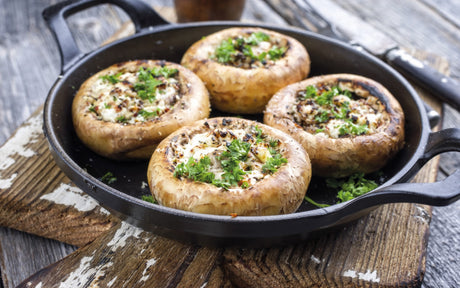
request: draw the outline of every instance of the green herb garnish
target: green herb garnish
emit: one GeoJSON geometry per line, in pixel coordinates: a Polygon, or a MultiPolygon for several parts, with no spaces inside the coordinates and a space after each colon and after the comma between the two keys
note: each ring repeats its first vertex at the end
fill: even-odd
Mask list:
{"type": "Polygon", "coordinates": [[[250,45],[255,46],[259,44],[260,42],[269,41],[270,39],[269,35],[263,32],[254,32],[256,33],[251,33],[251,35],[245,39],[244,40],[245,43],[250,45]]]}
{"type": "Polygon", "coordinates": [[[240,162],[244,161],[247,159],[251,144],[247,142],[242,141],[238,139],[234,139],[227,147],[227,151],[224,151],[218,159],[220,160],[224,171],[222,175],[222,180],[215,181],[214,185],[225,188],[236,185],[241,181],[246,173],[240,167],[240,162]]]}
{"type": "Polygon", "coordinates": [[[274,46],[269,50],[268,54],[271,60],[277,60],[283,57],[284,54],[286,50],[286,47],[280,47],[274,46]]]}
{"type": "MultiPolygon", "coordinates": [[[[319,91],[318,88],[313,85],[308,85],[301,97],[304,100],[311,99],[321,106],[323,106],[316,111],[318,111],[314,119],[318,123],[326,123],[332,119],[338,119],[343,120],[344,123],[336,127],[339,131],[339,136],[352,135],[360,135],[367,134],[369,130],[368,125],[360,125],[355,123],[355,120],[349,117],[349,102],[345,101],[337,105],[333,102],[333,98],[339,95],[343,95],[349,98],[354,97],[351,91],[346,89],[342,89],[338,86],[334,86],[324,91],[319,91]]],[[[323,132],[325,129],[320,127],[315,130],[315,133],[323,132]]]]}
{"type": "Polygon", "coordinates": [[[107,172],[106,174],[101,177],[101,181],[105,183],[110,185],[111,184],[117,181],[117,179],[113,174],[112,172],[107,172]]]}
{"type": "Polygon", "coordinates": [[[248,58],[254,61],[259,61],[264,64],[268,56],[269,60],[276,60],[282,58],[287,49],[286,47],[279,47],[275,45],[271,47],[268,52],[263,52],[257,55],[253,53],[252,47],[259,45],[259,43],[266,41],[270,41],[270,36],[265,33],[261,32],[255,32],[246,37],[229,38],[221,42],[219,46],[215,50],[214,56],[217,61],[221,63],[230,63],[234,62],[242,61],[244,57],[248,58]]]}
{"type": "Polygon", "coordinates": [[[339,129],[339,134],[340,136],[347,135],[362,135],[367,133],[368,132],[368,128],[367,125],[357,125],[353,123],[352,122],[351,120],[347,120],[347,122],[340,126],[339,129]]]}
{"type": "MultiPolygon", "coordinates": [[[[273,157],[267,159],[266,163],[262,166],[262,172],[267,174],[271,174],[275,172],[280,168],[282,164],[287,163],[287,159],[282,157],[282,155],[278,153],[275,154],[271,156],[273,157]]],[[[270,150],[271,154],[273,150],[270,150]]]]}
{"type": "Polygon", "coordinates": [[[333,188],[340,189],[337,194],[337,198],[340,200],[336,203],[341,203],[353,199],[366,193],[378,187],[378,185],[375,181],[364,178],[364,173],[356,173],[352,175],[346,180],[338,180],[334,178],[330,178],[326,180],[327,186],[333,188]]]}
{"type": "MultiPolygon", "coordinates": [[[[248,154],[251,148],[251,143],[237,139],[233,139],[226,147],[226,151],[222,152],[217,158],[223,170],[219,179],[216,179],[215,174],[209,171],[211,162],[210,157],[206,156],[197,161],[191,156],[186,163],[181,163],[177,165],[174,172],[174,176],[178,178],[185,177],[197,181],[209,183],[222,188],[227,189],[233,186],[238,186],[242,188],[248,188],[250,184],[244,180],[244,176],[250,171],[250,167],[243,170],[241,163],[246,161],[249,156],[248,154]]],[[[287,159],[283,158],[275,149],[279,144],[279,140],[271,140],[269,150],[272,157],[268,158],[266,162],[262,167],[262,172],[267,174],[276,172],[283,163],[287,163],[287,159]]],[[[257,137],[262,138],[262,132],[259,127],[253,126],[257,137]]]]}
{"type": "Polygon", "coordinates": [[[223,63],[227,63],[231,61],[232,60],[232,56],[236,51],[236,50],[233,44],[233,40],[230,38],[226,40],[221,42],[221,43],[217,48],[215,52],[215,56],[218,62],[223,63]]]}
{"type": "Polygon", "coordinates": [[[154,111],[147,111],[143,109],[142,109],[137,113],[145,119],[152,117],[155,117],[159,115],[160,109],[158,108],[154,111]]]}
{"type": "MultiPolygon", "coordinates": [[[[329,178],[325,179],[327,187],[333,189],[337,190],[337,204],[345,202],[360,196],[364,194],[377,188],[378,184],[372,180],[366,179],[364,173],[359,173],[359,172],[350,176],[346,179],[329,178]]],[[[305,196],[305,200],[310,203],[318,207],[323,208],[331,205],[325,204],[320,204],[316,202],[307,196],[305,196]]]]}
{"type": "Polygon", "coordinates": [[[155,204],[157,203],[153,196],[151,195],[142,195],[141,198],[144,201],[149,202],[155,204]]]}
{"type": "Polygon", "coordinates": [[[121,81],[119,78],[122,74],[122,72],[120,72],[114,75],[109,75],[109,74],[101,76],[100,79],[104,79],[102,80],[112,83],[110,84],[115,84],[121,81]]]}
{"type": "Polygon", "coordinates": [[[121,123],[125,123],[129,120],[123,115],[120,116],[119,115],[116,119],[116,122],[121,123]]]}
{"type": "Polygon", "coordinates": [[[203,182],[210,183],[214,180],[215,176],[209,169],[211,161],[209,157],[206,156],[197,161],[191,156],[186,163],[182,163],[176,166],[174,174],[175,177],[180,178],[184,176],[190,179],[197,181],[203,182]]]}
{"type": "Polygon", "coordinates": [[[169,68],[165,66],[163,67],[154,67],[151,69],[145,70],[142,66],[138,72],[138,82],[134,84],[134,89],[138,94],[139,97],[144,100],[148,100],[151,102],[155,101],[156,97],[156,91],[158,86],[163,85],[163,81],[157,78],[161,76],[165,78],[170,78],[174,76],[178,73],[178,69],[169,68]]]}

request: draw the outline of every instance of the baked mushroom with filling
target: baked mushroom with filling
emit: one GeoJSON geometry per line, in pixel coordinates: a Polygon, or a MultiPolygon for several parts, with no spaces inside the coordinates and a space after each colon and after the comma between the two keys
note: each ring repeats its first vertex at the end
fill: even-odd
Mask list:
{"type": "Polygon", "coordinates": [[[209,94],[202,82],[194,73],[178,64],[159,60],[138,60],[115,64],[97,73],[86,80],[77,92],[72,105],[72,116],[76,134],[85,145],[95,152],[106,157],[119,160],[138,159],[149,159],[156,145],[169,134],[183,126],[208,117],[210,111],[209,94]]]}
{"type": "Polygon", "coordinates": [[[187,50],[182,59],[181,64],[194,72],[203,80],[211,95],[211,103],[213,107],[225,112],[246,114],[261,113],[273,94],[286,85],[302,80],[307,76],[310,70],[310,59],[305,47],[294,38],[270,30],[254,27],[236,27],[222,30],[203,38],[195,43],[187,50]]]}
{"type": "Polygon", "coordinates": [[[312,171],[314,175],[326,177],[345,177],[358,172],[369,173],[379,170],[404,146],[404,113],[399,103],[386,88],[374,80],[357,75],[347,74],[334,74],[314,77],[288,86],[278,92],[268,104],[264,116],[264,123],[284,131],[300,142],[309,155],[312,163],[312,171]]]}
{"type": "Polygon", "coordinates": [[[162,141],[153,154],[149,164],[147,178],[152,195],[160,205],[199,213],[223,215],[267,215],[292,213],[299,207],[307,190],[311,176],[311,168],[308,156],[302,147],[294,139],[283,132],[254,121],[238,118],[214,118],[198,121],[194,124],[178,130],[162,141]]]}

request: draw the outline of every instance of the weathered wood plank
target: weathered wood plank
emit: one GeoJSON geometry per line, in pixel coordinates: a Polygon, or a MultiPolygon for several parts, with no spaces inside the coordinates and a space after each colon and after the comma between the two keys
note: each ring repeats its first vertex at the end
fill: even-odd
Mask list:
{"type": "Polygon", "coordinates": [[[98,205],[96,201],[91,198],[73,185],[69,179],[58,169],[50,153],[48,144],[42,132],[43,118],[40,108],[32,117],[21,126],[5,145],[0,148],[0,158],[4,160],[0,170],[0,225],[31,233],[40,236],[57,240],[77,246],[82,246],[92,241],[103,232],[107,230],[119,220],[112,216],[109,212],[98,205]]]}
{"type": "Polygon", "coordinates": [[[25,234],[13,229],[8,229],[1,227],[2,232],[1,251],[0,265],[2,273],[2,279],[3,285],[0,287],[15,287],[28,276],[51,264],[55,263],[58,260],[63,258],[72,252],[75,251],[76,247],[58,242],[54,240],[42,238],[31,234],[25,234]]]}
{"type": "MultiPolygon", "coordinates": [[[[23,78],[31,81],[38,78],[35,77],[39,75],[45,79],[50,79],[49,86],[57,75],[59,60],[58,62],[57,51],[55,45],[49,34],[41,21],[41,17],[39,15],[35,14],[24,16],[19,16],[14,14],[20,14],[21,11],[31,11],[34,9],[34,5],[40,6],[40,5],[44,7],[50,4],[50,1],[46,0],[41,1],[32,1],[30,4],[26,1],[1,1],[2,5],[8,6],[4,9],[0,9],[0,14],[6,17],[0,17],[0,21],[4,21],[0,27],[1,35],[6,35],[4,32],[8,31],[8,35],[12,35],[18,33],[17,38],[10,38],[15,41],[4,40],[0,41],[0,59],[1,63],[6,63],[22,54],[23,53],[19,54],[15,52],[12,53],[10,50],[17,50],[26,51],[26,55],[34,55],[30,58],[26,58],[29,60],[24,60],[16,61],[21,63],[20,67],[26,66],[39,60],[40,64],[38,65],[43,65],[44,71],[33,70],[33,73],[29,74],[23,78]],[[25,41],[22,43],[17,44],[18,39],[32,37],[32,40],[34,35],[37,35],[37,39],[30,41],[25,41]],[[34,54],[33,49],[41,50],[44,54],[34,54]],[[49,60],[37,59],[32,59],[36,57],[41,57],[49,60]],[[39,41],[40,37],[45,37],[45,41],[40,40],[39,41]],[[18,44],[23,48],[16,49],[18,44]],[[49,64],[47,62],[52,62],[48,67],[44,67],[49,64]],[[17,22],[18,28],[13,24],[17,22]],[[57,61],[52,61],[53,57],[57,61]],[[56,72],[51,71],[53,68],[56,72]],[[25,35],[20,33],[28,33],[25,35]],[[28,48],[32,51],[27,51],[28,48]],[[43,75],[38,74],[41,72],[43,75]],[[28,31],[33,31],[32,33],[28,31]]],[[[459,219],[458,215],[456,215],[456,211],[460,210],[452,210],[448,208],[439,208],[439,211],[451,211],[441,214],[441,213],[437,215],[445,218],[438,219],[436,216],[434,220],[438,220],[438,224],[436,226],[438,230],[438,235],[434,243],[438,244],[433,251],[433,253],[429,259],[435,259],[433,264],[431,268],[433,272],[432,281],[429,282],[429,287],[442,287],[448,286],[453,283],[459,282],[455,275],[457,274],[455,270],[455,265],[457,257],[454,255],[458,255],[458,251],[456,243],[458,244],[458,240],[454,237],[449,239],[444,240],[442,236],[444,233],[448,235],[456,235],[454,230],[448,227],[452,227],[453,219],[459,219]],[[452,245],[445,243],[455,243],[452,245]],[[442,228],[447,227],[446,230],[442,228]],[[445,252],[446,253],[440,253],[438,252],[445,252]],[[449,261],[450,257],[452,261],[449,261]],[[442,281],[438,280],[442,278],[442,281]]],[[[19,96],[20,101],[14,103],[22,103],[23,101],[27,101],[23,103],[32,103],[29,109],[30,109],[28,113],[31,113],[35,108],[42,104],[42,102],[46,94],[36,93],[36,91],[43,91],[47,92],[48,88],[44,83],[42,87],[41,84],[33,84],[34,89],[22,89],[18,83],[21,81],[16,81],[15,83],[6,86],[2,83],[0,86],[0,94],[2,99],[5,98],[3,95],[9,95],[12,93],[19,96]],[[27,95],[25,97],[20,95],[27,95]],[[36,107],[33,107],[34,104],[36,107]]],[[[5,129],[5,138],[0,143],[2,143],[19,124],[23,122],[28,115],[24,115],[20,117],[16,117],[23,114],[18,114],[14,116],[12,114],[7,117],[10,122],[6,122],[0,121],[2,129],[5,129]],[[8,124],[6,129],[3,123],[13,123],[12,126],[8,124]]],[[[1,79],[10,79],[8,71],[13,71],[14,75],[22,71],[20,69],[12,70],[10,69],[11,65],[3,65],[3,70],[0,67],[0,73],[2,70],[2,75],[6,77],[1,79]]],[[[381,4],[385,6],[384,9],[391,8],[388,13],[397,13],[398,6],[400,1],[393,1],[396,3],[391,3],[381,4]]],[[[261,12],[265,10],[257,10],[248,14],[254,13],[256,17],[263,17],[266,21],[271,23],[271,15],[264,12],[261,12]],[[262,15],[257,16],[257,13],[262,14],[262,15]]],[[[413,45],[405,45],[419,48],[420,42],[424,45],[431,42],[430,38],[423,39],[421,38],[417,38],[417,43],[413,45]]],[[[381,20],[383,27],[389,23],[382,23],[388,21],[392,21],[391,17],[382,15],[383,19],[376,20],[377,25],[381,20]]],[[[11,248],[9,245],[18,244],[13,242],[19,242],[14,240],[9,243],[4,240],[0,241],[4,251],[6,247],[11,248]]],[[[82,22],[89,23],[88,26],[94,28],[107,29],[106,27],[95,25],[93,25],[94,21],[87,22],[84,21],[82,22]]],[[[6,231],[3,239],[11,237],[18,237],[12,234],[16,233],[9,233],[7,229],[2,229],[2,231],[6,231]]],[[[402,36],[407,38],[405,41],[410,44],[413,38],[409,33],[402,36]]],[[[11,261],[12,265],[20,266],[22,262],[14,262],[18,259],[8,259],[8,261],[11,261]]],[[[363,17],[368,18],[372,17],[373,12],[369,12],[369,15],[365,14],[366,12],[362,12],[363,17]]],[[[365,11],[375,9],[372,7],[368,7],[366,5],[360,8],[365,11]]],[[[457,71],[455,67],[459,62],[455,60],[452,71],[457,71]]],[[[5,106],[1,106],[5,103],[0,100],[0,108],[4,111],[5,106]]],[[[16,286],[14,285],[10,284],[14,282],[8,281],[7,285],[9,287],[16,286]]],[[[84,35],[84,33],[79,33],[80,37],[90,37],[84,35]]],[[[28,275],[31,273],[24,272],[17,274],[28,275]]],[[[32,238],[36,243],[39,242],[38,238],[32,238]]],[[[283,257],[287,257],[287,255],[291,255],[287,252],[285,252],[283,257]]],[[[407,10],[408,15],[412,15],[411,10],[407,10]]],[[[261,2],[259,1],[249,1],[250,5],[255,2],[261,2]]],[[[99,32],[106,37],[110,33],[104,34],[103,32],[99,32]]],[[[453,122],[458,126],[458,119],[453,122]]],[[[64,250],[59,244],[57,250],[61,249],[64,250]]],[[[25,252],[25,255],[30,255],[29,252],[25,252]]],[[[2,272],[4,272],[4,267],[2,264],[2,272]]],[[[171,5],[171,1],[165,1],[171,5]]],[[[410,29],[404,31],[406,34],[410,29]]],[[[12,79],[23,79],[18,77],[12,79]]],[[[412,18],[409,16],[405,16],[409,19],[412,18]]],[[[6,274],[11,271],[6,271],[5,275],[6,274]]],[[[6,113],[2,113],[1,115],[8,114],[6,113]]],[[[457,72],[453,74],[459,75],[457,72]]],[[[32,269],[28,271],[36,271],[32,269]]],[[[152,0],[152,3],[157,2],[152,0]]],[[[385,14],[389,15],[385,11],[384,15],[385,14]]],[[[82,41],[84,46],[85,41],[82,41]]],[[[418,21],[421,19],[416,19],[418,20],[412,22],[418,21]]],[[[458,48],[456,52],[454,53],[458,53],[458,48]]],[[[91,45],[89,42],[86,44],[91,45]]],[[[432,238],[433,234],[429,237],[432,238]]],[[[2,255],[3,259],[6,258],[2,255]]],[[[342,1],[347,3],[348,1],[342,1]]],[[[446,46],[446,43],[442,44],[446,46]]],[[[422,50],[425,47],[421,47],[422,50]]],[[[26,70],[25,73],[29,73],[26,70]]],[[[10,109],[7,106],[6,109],[10,109]]],[[[435,229],[431,231],[437,231],[435,229]]],[[[214,273],[215,275],[220,273],[214,273]]],[[[434,25],[439,25],[437,24],[431,24],[434,25]]],[[[415,11],[418,13],[420,11],[415,11]]],[[[434,51],[437,53],[439,51],[434,51]]],[[[21,259],[26,259],[22,258],[18,257],[21,259]]],[[[23,279],[23,277],[18,279],[23,279]]],[[[343,5],[347,5],[346,3],[343,5]]],[[[420,21],[424,21],[423,19],[420,21]]],[[[19,282],[15,282],[16,284],[19,282]]]]}
{"type": "MultiPolygon", "coordinates": [[[[154,282],[141,284],[166,286],[180,284],[199,287],[205,283],[200,280],[215,276],[218,287],[224,285],[223,273],[227,273],[234,284],[241,287],[255,287],[278,286],[288,287],[331,286],[363,285],[370,286],[391,287],[403,284],[414,288],[421,284],[425,267],[426,248],[431,210],[429,206],[410,204],[394,204],[381,207],[356,223],[334,233],[296,245],[279,248],[259,249],[226,249],[222,261],[220,250],[194,248],[162,238],[123,223],[90,244],[27,280],[24,285],[34,286],[40,284],[50,286],[60,282],[70,285],[79,281],[85,285],[95,285],[108,286],[115,277],[125,285],[136,286],[147,276],[138,271],[152,263],[151,255],[144,250],[163,252],[155,255],[155,263],[169,263],[154,265],[170,272],[156,277],[154,282]],[[122,243],[123,249],[118,253],[108,253],[111,242],[122,243]],[[127,239],[135,238],[134,242],[125,244],[127,239]],[[176,247],[174,253],[164,247],[176,247]],[[177,262],[171,263],[173,253],[177,262]],[[208,259],[194,261],[189,259],[208,259]],[[185,261],[187,266],[179,265],[185,261]],[[193,279],[201,281],[190,283],[193,279]],[[190,272],[184,274],[184,269],[190,272]],[[189,261],[194,265],[188,266],[189,261]]],[[[435,180],[438,157],[424,167],[418,174],[414,181],[431,182],[435,180]]],[[[41,146],[43,141],[17,141],[14,136],[10,141],[27,144],[19,151],[41,146]]],[[[82,232],[89,224],[76,216],[71,222],[80,223],[82,232]]],[[[34,206],[27,198],[3,197],[26,201],[33,211],[34,206]]],[[[95,208],[87,215],[100,217],[100,211],[95,208]]],[[[32,196],[33,199],[55,199],[47,194],[43,197],[32,196]]],[[[47,174],[62,173],[55,166],[47,174]]],[[[10,186],[14,192],[14,184],[20,179],[15,177],[10,186]]],[[[33,174],[35,169],[27,169],[33,174]]],[[[50,234],[57,233],[52,228],[50,234]]],[[[9,148],[9,141],[4,147],[9,148]]],[[[39,133],[35,133],[35,137],[39,137],[39,133]]],[[[50,205],[51,210],[56,208],[50,205]]]]}
{"type": "Polygon", "coordinates": [[[206,287],[231,287],[218,263],[222,250],[197,247],[183,244],[163,238],[142,230],[125,222],[121,222],[108,233],[98,239],[91,244],[74,252],[64,259],[46,268],[23,282],[17,287],[206,287]]]}

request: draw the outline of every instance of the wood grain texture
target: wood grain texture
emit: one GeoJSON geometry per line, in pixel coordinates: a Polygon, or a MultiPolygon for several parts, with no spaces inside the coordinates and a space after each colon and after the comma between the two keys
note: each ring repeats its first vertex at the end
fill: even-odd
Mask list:
{"type": "Polygon", "coordinates": [[[112,216],[109,212],[98,205],[98,203],[72,184],[70,180],[57,167],[52,157],[46,140],[41,129],[43,125],[41,109],[39,110],[21,126],[5,145],[0,148],[0,154],[4,162],[1,170],[0,205],[0,225],[78,246],[83,246],[92,241],[103,232],[108,230],[118,219],[112,216]]]}
{"type": "MultiPolygon", "coordinates": [[[[5,79],[0,86],[0,110],[6,113],[0,113],[0,143],[4,142],[19,125],[38,107],[42,104],[50,87],[59,72],[59,61],[56,45],[38,13],[45,7],[55,2],[54,0],[41,0],[37,1],[0,1],[0,34],[2,38],[0,45],[0,76],[5,79]],[[23,103],[27,104],[24,110],[23,103]]],[[[392,27],[388,30],[390,35],[395,36],[402,46],[432,51],[431,61],[441,55],[446,58],[438,61],[445,63],[440,66],[435,63],[435,67],[447,67],[445,59],[450,62],[452,75],[458,79],[460,61],[453,60],[459,58],[458,39],[459,32],[456,15],[460,13],[451,7],[459,7],[453,0],[443,1],[435,0],[409,1],[401,4],[401,1],[392,0],[370,5],[368,1],[352,0],[336,1],[336,2],[379,28],[392,27]],[[429,25],[429,33],[413,33],[414,29],[423,29],[429,25]],[[434,41],[431,33],[437,33],[434,41]],[[421,28],[419,22],[425,22],[421,28]],[[412,10],[411,6],[419,6],[412,10]]],[[[427,270],[422,287],[455,287],[455,283],[460,283],[458,271],[460,255],[459,247],[459,220],[460,203],[456,203],[448,207],[434,208],[428,248],[427,270]]],[[[14,287],[23,279],[38,269],[63,257],[75,248],[61,243],[7,229],[1,227],[0,234],[2,280],[6,287],[14,287]]],[[[107,14],[104,9],[94,9],[85,14],[70,19],[72,27],[81,29],[76,35],[80,44],[89,50],[111,36],[127,18],[116,9],[107,14]]],[[[260,20],[273,24],[283,25],[284,19],[260,0],[249,0],[242,17],[251,21],[260,20]]],[[[448,173],[459,167],[458,153],[449,153],[441,156],[441,170],[448,173]]],[[[445,125],[456,128],[460,122],[457,112],[446,107],[445,125]]],[[[172,1],[148,0],[153,5],[172,5],[172,1]]],[[[198,264],[194,269],[189,271],[201,271],[198,264]]],[[[282,259],[286,259],[289,254],[284,253],[282,259]]],[[[214,271],[212,275],[222,275],[214,271]]],[[[312,258],[313,262],[320,258],[312,258]]],[[[355,278],[359,278],[358,272],[355,278]]]]}
{"type": "MultiPolygon", "coordinates": [[[[425,270],[427,241],[432,207],[415,204],[391,204],[382,206],[367,216],[360,219],[355,223],[323,237],[295,245],[278,248],[258,249],[227,249],[223,250],[192,247],[159,237],[125,223],[118,224],[107,233],[88,245],[24,281],[21,287],[34,287],[38,285],[49,287],[57,287],[58,283],[66,285],[88,287],[92,285],[107,286],[119,282],[121,286],[138,287],[145,285],[157,287],[173,287],[180,285],[187,287],[200,287],[211,279],[219,287],[231,284],[238,287],[310,287],[314,285],[320,287],[393,287],[403,285],[409,287],[417,287],[421,285],[425,270]],[[157,275],[151,283],[146,271],[150,275],[157,275]]],[[[414,182],[431,182],[435,180],[439,156],[428,163],[417,175],[414,182]]],[[[424,57],[424,53],[419,53],[419,57],[424,57]]],[[[97,209],[91,214],[99,214],[97,209]]],[[[33,146],[40,146],[37,141],[33,146]]]]}
{"type": "Polygon", "coordinates": [[[62,260],[44,269],[23,282],[18,287],[167,287],[231,287],[219,265],[218,261],[222,252],[219,250],[186,245],[157,236],[121,221],[112,230],[89,245],[78,250],[62,260]]]}

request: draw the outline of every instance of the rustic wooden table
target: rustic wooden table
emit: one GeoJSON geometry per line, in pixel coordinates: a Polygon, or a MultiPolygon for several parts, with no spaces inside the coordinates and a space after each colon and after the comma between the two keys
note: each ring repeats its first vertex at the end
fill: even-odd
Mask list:
{"type": "MultiPolygon", "coordinates": [[[[0,194],[10,193],[9,185],[26,170],[42,169],[28,175],[38,179],[44,174],[56,173],[46,182],[49,187],[56,186],[76,197],[80,195],[91,208],[74,211],[63,201],[58,209],[43,202],[50,194],[41,195],[40,201],[24,202],[21,195],[1,200],[0,227],[0,265],[3,287],[15,287],[32,275],[23,287],[50,287],[49,283],[65,280],[69,287],[88,287],[90,283],[132,287],[155,282],[157,287],[189,286],[188,277],[207,275],[203,282],[195,281],[196,287],[216,287],[230,285],[229,278],[235,284],[260,283],[273,286],[277,279],[270,279],[272,261],[277,262],[273,270],[285,268],[280,262],[298,261],[294,270],[272,272],[287,277],[278,283],[315,283],[325,286],[363,285],[392,286],[384,279],[401,278],[399,285],[420,285],[424,287],[459,287],[460,280],[460,201],[447,207],[403,206],[389,205],[341,234],[326,237],[321,245],[316,242],[284,249],[225,251],[175,244],[118,221],[79,192],[53,165],[40,131],[40,109],[50,88],[60,71],[59,54],[55,43],[41,16],[41,10],[57,1],[50,0],[30,1],[21,0],[15,1],[1,0],[0,5],[0,84],[0,144],[5,143],[0,151],[0,194]],[[356,256],[363,270],[346,268],[349,263],[355,263],[348,254],[330,253],[345,239],[349,246],[357,243],[369,245],[364,251],[377,251],[383,255],[371,253],[362,261],[356,256]],[[129,246],[118,258],[112,254],[119,247],[124,245],[131,235],[135,244],[162,252],[163,258],[144,257],[143,265],[131,258],[139,251],[129,246]],[[429,231],[429,242],[424,241],[426,235],[405,235],[406,240],[393,243],[395,250],[384,250],[389,245],[373,234],[392,232],[396,235],[425,233],[429,231]],[[393,259],[391,254],[407,249],[407,260],[419,256],[420,263],[407,263],[396,256],[389,275],[377,275],[377,269],[393,259]],[[396,222],[385,217],[392,215],[404,216],[413,214],[424,210],[431,222],[428,229],[428,223],[396,222]],[[154,272],[181,271],[181,277],[173,273],[168,281],[159,275],[157,279],[149,279],[146,274],[152,273],[155,260],[162,264],[154,272]],[[25,162],[19,162],[30,153],[27,145],[34,145],[40,152],[25,162]],[[130,274],[117,273],[110,265],[118,265],[120,273],[125,265],[139,273],[130,274]],[[330,268],[338,256],[347,258],[337,270],[330,268]],[[13,172],[7,169],[11,154],[15,155],[17,162],[13,172]],[[385,220],[390,231],[382,229],[373,219],[385,220]],[[21,209],[8,206],[16,200],[24,205],[21,209]],[[121,261],[120,257],[138,265],[134,268],[121,261]],[[213,263],[203,272],[200,263],[213,263]],[[375,227],[375,231],[361,230],[366,226],[375,227]],[[96,256],[99,266],[91,264],[96,256]],[[302,271],[310,275],[298,277],[302,271]],[[106,251],[102,253],[98,247],[105,247],[106,251]],[[418,269],[414,275],[404,275],[418,269]],[[308,255],[310,251],[323,253],[308,255]],[[372,250],[374,245],[381,250],[372,250]],[[21,128],[12,136],[17,127],[21,128]]],[[[445,73],[449,67],[452,78],[460,80],[460,4],[454,0],[397,1],[335,0],[340,6],[391,36],[403,47],[427,61],[445,73]]],[[[117,9],[104,5],[70,17],[69,22],[79,45],[86,51],[94,49],[120,31],[130,31],[124,24],[128,18],[117,9]]],[[[294,0],[276,1],[248,0],[242,18],[246,21],[257,21],[283,25],[293,24],[297,11],[276,11],[282,4],[299,2],[294,0]]],[[[439,158],[439,171],[436,159],[423,179],[431,179],[434,171],[438,171],[437,178],[441,179],[458,169],[460,162],[459,153],[446,153],[439,158]]],[[[459,127],[460,119],[459,113],[444,104],[443,109],[443,127],[459,127]]],[[[160,9],[166,17],[174,18],[171,1],[149,0],[149,4],[160,9]]],[[[30,180],[28,184],[15,189],[24,193],[35,193],[34,181],[30,180]]],[[[355,255],[352,248],[349,255],[355,255]]]]}

